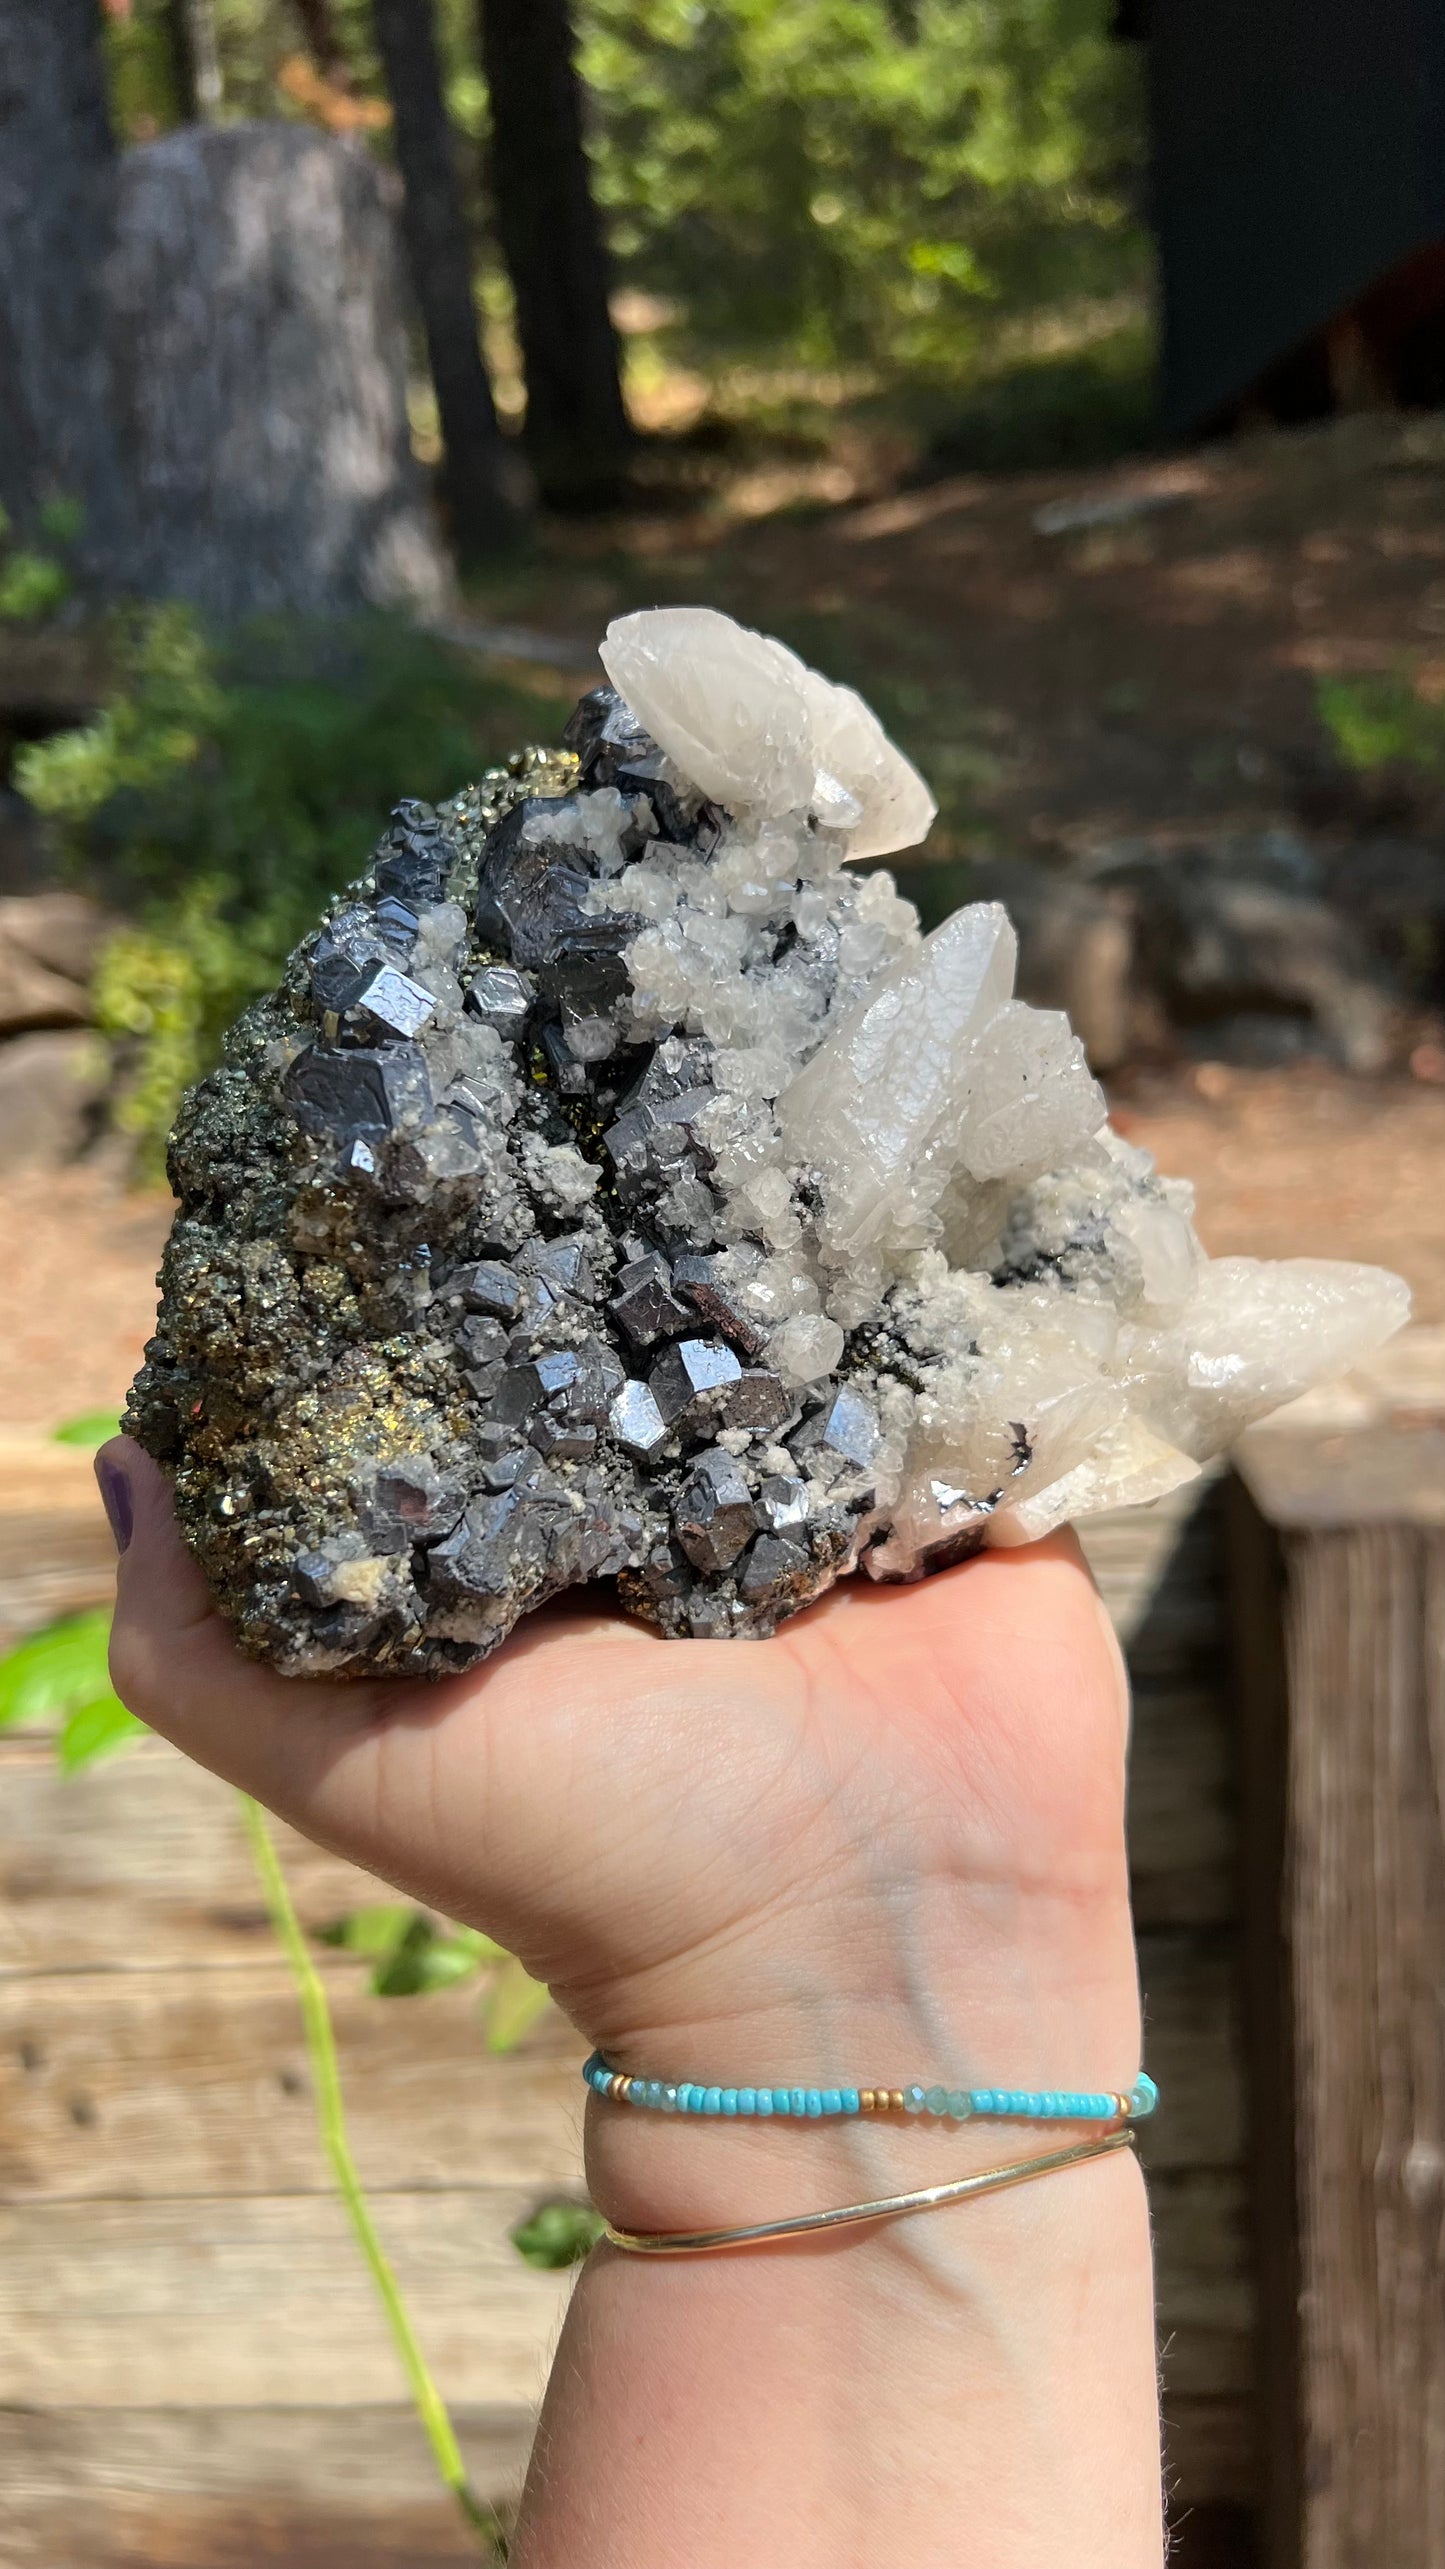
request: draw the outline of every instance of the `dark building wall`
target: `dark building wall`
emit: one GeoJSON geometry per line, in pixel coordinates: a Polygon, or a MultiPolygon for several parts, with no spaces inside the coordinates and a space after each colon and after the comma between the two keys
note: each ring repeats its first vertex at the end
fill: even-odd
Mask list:
{"type": "Polygon", "coordinates": [[[1154,208],[1162,271],[1164,409],[1175,431],[1199,430],[1228,415],[1255,386],[1400,265],[1445,236],[1445,0],[1153,0],[1148,17],[1154,208]]]}

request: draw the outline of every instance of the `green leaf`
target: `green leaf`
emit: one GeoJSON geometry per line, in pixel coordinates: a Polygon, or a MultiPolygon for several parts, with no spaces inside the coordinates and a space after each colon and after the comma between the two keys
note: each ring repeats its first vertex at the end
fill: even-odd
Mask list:
{"type": "Polygon", "coordinates": [[[58,1742],[58,1760],[63,1773],[70,1775],[111,1756],[145,1734],[146,1726],[128,1711],[113,1693],[109,1691],[72,1711],[64,1723],[58,1742]]]}
{"type": "Polygon", "coordinates": [[[110,1609],[101,1608],[60,1620],[18,1645],[0,1660],[0,1728],[65,1716],[109,1696],[108,1645],[111,1618],[110,1609]]]}
{"type": "Polygon", "coordinates": [[[370,1985],[377,1996],[398,1997],[425,1994],[471,1977],[496,1949],[470,1929],[440,1930],[419,1912],[390,1956],[375,1967],[370,1985]]]}
{"type": "Polygon", "coordinates": [[[53,1430],[52,1442],[94,1450],[120,1432],[120,1419],[113,1410],[97,1410],[81,1414],[53,1430]]]}
{"type": "Polygon", "coordinates": [[[514,1957],[507,1957],[496,1972],[482,2006],[482,2020],[488,2049],[499,2055],[513,2050],[551,2002],[547,1986],[533,1979],[514,1957]]]}
{"type": "Polygon", "coordinates": [[[521,2257],[530,2265],[541,2270],[560,2270],[582,2261],[603,2234],[603,2219],[590,2204],[565,2199],[544,2203],[508,2234],[521,2257]]]}
{"type": "Polygon", "coordinates": [[[70,592],[70,577],[61,564],[42,554],[16,550],[0,567],[0,619],[19,622],[37,621],[54,612],[70,592]]]}
{"type": "Polygon", "coordinates": [[[389,1955],[404,1936],[416,1912],[404,1904],[379,1903],[365,1906],[313,1931],[318,1942],[370,1959],[389,1955]]]}
{"type": "Polygon", "coordinates": [[[319,1940],[374,1962],[369,1986],[380,1997],[422,1995],[465,1979],[503,1952],[492,1940],[472,1928],[440,1926],[424,1912],[398,1904],[372,1904],[338,1920],[318,1931],[319,1940]]]}

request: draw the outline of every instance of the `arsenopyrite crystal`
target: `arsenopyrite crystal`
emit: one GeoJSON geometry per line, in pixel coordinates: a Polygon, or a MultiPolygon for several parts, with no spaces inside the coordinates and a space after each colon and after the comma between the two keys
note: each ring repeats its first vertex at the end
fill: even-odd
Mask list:
{"type": "Polygon", "coordinates": [[[974,904],[926,938],[887,874],[847,868],[917,842],[934,814],[928,791],[857,697],[709,610],[624,617],[602,647],[611,685],[583,699],[556,754],[529,750],[444,806],[400,805],[365,877],[338,899],[181,1111],[171,1161],[181,1207],[166,1255],[159,1324],[127,1423],[173,1474],[180,1523],[244,1646],[291,1672],[446,1672],[485,1656],[528,1610],[573,1584],[610,1580],[623,1607],[668,1635],[764,1634],[852,1568],[906,1580],[988,1543],[1027,1542],[1071,1516],[1164,1493],[1266,1411],[1385,1339],[1407,1315],[1400,1280],[1365,1266],[1204,1258],[1190,1225],[1191,1193],[1118,1137],[1067,1021],[1014,1000],[1015,936],[1001,908],[974,904]]]}

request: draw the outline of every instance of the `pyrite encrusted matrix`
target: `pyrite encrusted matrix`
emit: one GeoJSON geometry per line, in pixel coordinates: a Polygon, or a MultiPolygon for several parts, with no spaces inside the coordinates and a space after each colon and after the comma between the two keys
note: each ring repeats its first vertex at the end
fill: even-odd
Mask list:
{"type": "Polygon", "coordinates": [[[602,647],[611,682],[578,705],[559,752],[527,751],[442,807],[400,804],[365,876],[338,899],[181,1109],[171,1150],[179,1210],[165,1258],[159,1328],[132,1394],[127,1425],[172,1473],[181,1527],[244,1646],[290,1673],[447,1673],[493,1651],[523,1614],[571,1586],[608,1580],[623,1608],[669,1636],[763,1635],[854,1567],[900,1580],[1177,1484],[1257,1417],[1388,1336],[1408,1310],[1398,1278],[1323,1261],[1207,1260],[1192,1231],[1190,1193],[1108,1129],[1104,1101],[1065,1019],[1014,999],[1015,936],[996,904],[966,907],[926,939],[886,872],[848,869],[918,841],[933,816],[927,789],[863,705],[770,642],[702,609],[624,617],[602,647]]]}

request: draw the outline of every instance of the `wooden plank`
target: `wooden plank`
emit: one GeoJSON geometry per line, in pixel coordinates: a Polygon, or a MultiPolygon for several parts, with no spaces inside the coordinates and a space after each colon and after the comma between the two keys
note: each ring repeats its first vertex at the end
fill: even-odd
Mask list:
{"type": "MultiPolygon", "coordinates": [[[[434,2486],[434,2465],[412,2406],[399,2400],[381,2405],[235,2407],[224,2410],[62,2407],[38,2411],[0,2410],[0,2483],[7,2501],[165,2493],[223,2502],[264,2496],[321,2505],[350,2498],[366,2506],[391,2501],[409,2507],[428,2500],[434,2486]]],[[[516,2489],[530,2439],[531,2417],[511,2405],[497,2409],[457,2404],[451,2412],[475,2485],[494,2498],[516,2489]]]]}
{"type": "MultiPolygon", "coordinates": [[[[1257,2502],[1259,2478],[1255,2402],[1247,2390],[1210,2397],[1173,2394],[1166,2383],[1162,2403],[1165,2490],[1171,2516],[1177,2522],[1190,2509],[1226,2505],[1252,2509],[1257,2502]]],[[[1251,2569],[1255,2553],[1242,2545],[1229,2561],[1229,2569],[1251,2569]]],[[[1180,2569],[1182,2554],[1171,2545],[1168,2569],[1180,2569]]]]}
{"type": "Polygon", "coordinates": [[[98,1497],[91,1451],[26,1431],[0,1431],[0,1524],[22,1522],[39,1517],[56,1522],[84,1523],[99,1528],[109,1546],[110,1538],[98,1497]]]}
{"type": "MultiPolygon", "coordinates": [[[[323,2196],[172,2202],[34,2204],[0,2210],[0,2408],[210,2408],[387,2405],[397,2393],[396,2360],[339,2208],[323,2196]]],[[[568,2278],[535,2274],[517,2258],[506,2232],[535,2202],[536,2190],[495,2188],[383,2197],[379,2218],[430,2359],[450,2396],[476,2406],[532,2406],[540,2390],[567,2294],[568,2278]]],[[[1249,2386],[1250,2281],[1244,2262],[1244,2189],[1235,2174],[1167,2171],[1153,2179],[1159,2226],[1159,2308],[1170,2394],[1180,2398],[1238,2398],[1249,2386]]]]}
{"type": "Polygon", "coordinates": [[[1226,1556],[1234,1669],[1239,1699],[1245,2055],[1251,2098],[1251,2167],[1254,2201],[1254,2264],[1258,2302],[1256,2376],[1259,2398],[1261,2555],[1268,2569],[1299,2569],[1302,2459],[1298,2353],[1299,2274],[1292,1976],[1284,1888],[1288,1829],[1289,1685],[1283,1626],[1285,1567],[1279,1539],[1259,1513],[1241,1476],[1234,1477],[1226,1490],[1226,1556]]]}
{"type": "MultiPolygon", "coordinates": [[[[0,2414],[0,2485],[5,2493],[0,2560],[6,2569],[240,2569],[281,2562],[289,2569],[476,2569],[477,2547],[439,2487],[420,2426],[409,2407],[267,2408],[214,2411],[76,2410],[0,2414]]],[[[474,2486],[492,2503],[511,2504],[521,2485],[534,2422],[525,2411],[460,2408],[452,2416],[474,2486]]]]}
{"type": "Polygon", "coordinates": [[[1135,1686],[1129,1767],[1128,1836],[1132,1896],[1136,1921],[1141,1930],[1170,1926],[1216,1927],[1234,1919],[1238,1908],[1238,1826],[1234,1722],[1223,1682],[1135,1686]]]}
{"type": "MultiPolygon", "coordinates": [[[[220,2007],[209,1975],[185,1972],[16,1979],[0,1986],[0,2198],[11,2202],[161,2198],[327,2190],[295,1997],[281,1963],[253,1963],[230,1974],[220,2007]]],[[[331,1993],[353,2140],[372,2190],[531,2184],[571,2190],[581,2183],[582,2041],[559,2015],[546,2017],[517,2054],[497,2059],[483,2048],[474,1994],[464,1989],[399,2002],[376,1999],[355,1971],[332,1975],[331,1993]]],[[[1232,1942],[1175,1935],[1145,1937],[1141,1944],[1147,2055],[1165,2100],[1145,2139],[1151,2168],[1238,2166],[1244,2155],[1244,2107],[1232,1942]]]]}
{"type": "Polygon", "coordinates": [[[1445,2550],[1445,1790],[1445,1537],[1438,1529],[1441,1489],[1422,1488],[1422,1430],[1398,1425],[1312,1441],[1293,1457],[1250,1453],[1235,1511],[1234,1565],[1250,1662],[1249,1735],[1260,1742],[1247,1775],[1254,1899],[1250,1983],[1257,1994],[1266,2383],[1269,2398],[1266,2557],[1272,2569],[1435,2569],[1445,2550]],[[1399,1453],[1398,1522],[1387,1521],[1388,1451],[1399,1453]]]}
{"type": "Polygon", "coordinates": [[[1437,2569],[1445,2548],[1445,1864],[1445,1536],[1369,1524],[1353,1531],[1285,1539],[1291,1716],[1288,1876],[1296,2062],[1301,2295],[1300,2377],[1304,2447],[1302,2555],[1307,2566],[1389,2561],[1392,2569],[1437,2569]]]}
{"type": "MultiPolygon", "coordinates": [[[[399,2392],[397,2359],[339,2205],[321,2195],[186,2202],[62,2203],[0,2208],[0,2407],[230,2407],[388,2405],[399,2392]]],[[[533,2406],[540,2394],[571,2278],[537,2272],[519,2259],[507,2232],[536,2205],[538,2188],[386,2196],[377,2215],[427,2354],[448,2395],[476,2406],[533,2406]]]]}
{"type": "MultiPolygon", "coordinates": [[[[0,1737],[0,1972],[63,1971],[235,1966],[271,1954],[271,1931],[229,1790],[159,1740],[145,1740],[125,1756],[68,1780],[57,1774],[52,1747],[43,1737],[0,1737]]],[[[385,1893],[368,1875],[318,1850],[289,1829],[277,1830],[298,1913],[315,1927],[385,1893]]]]}
{"type": "Polygon", "coordinates": [[[1170,1614],[1170,1590],[1180,1591],[1190,1583],[1177,1574],[1181,1550],[1209,1540],[1206,1521],[1215,1505],[1219,1473],[1213,1468],[1198,1479],[1148,1505],[1106,1512],[1083,1520],[1078,1529],[1082,1549],[1127,1651],[1153,1615],[1170,1614]]]}
{"type": "Polygon", "coordinates": [[[1247,2182],[1241,2172],[1229,2170],[1156,2170],[1149,2184],[1155,2231],[1158,2322],[1164,2383],[1170,2398],[1246,2398],[1252,2392],[1255,2312],[1247,2182]]]}
{"type": "Polygon", "coordinates": [[[1238,1452],[1238,1468],[1266,1520],[1280,1529],[1337,1529],[1343,1524],[1445,1528],[1445,1423],[1425,1411],[1404,1424],[1393,1422],[1329,1434],[1292,1437],[1276,1432],[1245,1439],[1238,1452]]]}
{"type": "Polygon", "coordinates": [[[159,2499],[118,2495],[105,2500],[44,2499],[7,2508],[0,2534],[0,2569],[477,2569],[483,2554],[454,2507],[439,2496],[410,2508],[357,2509],[343,2498],[318,2511],[281,2500],[198,2502],[182,2497],[159,2499]]]}
{"type": "MultiPolygon", "coordinates": [[[[237,1966],[218,2006],[212,1974],[183,1971],[13,1979],[0,1985],[0,2199],[11,2201],[207,2196],[328,2191],[329,2179],[316,2136],[310,2080],[295,1993],[280,1961],[237,1966]]],[[[329,1977],[352,2139],[371,2191],[488,2185],[576,2190],[581,2184],[582,2042],[558,2015],[548,2015],[513,2056],[495,2058],[484,2049],[474,1989],[397,2000],[377,1999],[354,1966],[329,1977]]]]}
{"type": "MultiPolygon", "coordinates": [[[[0,2484],[6,2492],[0,2564],[15,2569],[253,2569],[253,2564],[284,2564],[284,2569],[447,2569],[477,2560],[476,2550],[436,2489],[418,2427],[408,2411],[292,2410],[219,2412],[66,2412],[0,2419],[0,2484]]],[[[1253,2491],[1242,2453],[1242,2402],[1181,2399],[1166,2410],[1166,2472],[1177,2533],[1170,2557],[1188,2569],[1245,2569],[1240,2525],[1218,2525],[1217,2510],[1247,2505],[1253,2491]],[[1207,2553],[1196,2546],[1201,2530],[1215,2537],[1207,2553]]],[[[525,2418],[462,2410],[454,2416],[474,2485],[505,2505],[520,2486],[532,2429],[525,2418]]]]}
{"type": "MultiPolygon", "coordinates": [[[[0,2483],[6,2494],[0,2560],[5,2569],[151,2569],[184,2562],[186,2569],[252,2569],[252,2564],[285,2562],[285,2569],[437,2569],[476,2560],[476,2551],[438,2491],[419,2429],[409,2410],[117,2411],[0,2415],[0,2483]]],[[[1166,2475],[1181,2547],[1170,2556],[1193,2569],[1184,2518],[1201,2509],[1247,2504],[1252,2494],[1241,2401],[1182,2399],[1166,2410],[1166,2475]]],[[[495,2503],[508,2504],[519,2488],[531,2439],[531,2420],[519,2415],[461,2409],[453,2415],[474,2485],[495,2503]]],[[[1209,2556],[1218,2569],[1243,2569],[1244,2552],[1223,2548],[1209,2556]]]]}
{"type": "Polygon", "coordinates": [[[100,1504],[89,1452],[33,1437],[0,1434],[0,1653],[31,1631],[60,1616],[109,1601],[114,1592],[115,1548],[100,1504]]]}
{"type": "Polygon", "coordinates": [[[1238,2169],[1247,2154],[1247,2100],[1243,2070],[1238,1957],[1234,1934],[1145,1934],[1139,1939],[1140,1973],[1144,2001],[1145,2057],[1161,2091],[1160,2109],[1143,2129],[1141,2156],[1149,2170],[1238,2169]]]}

